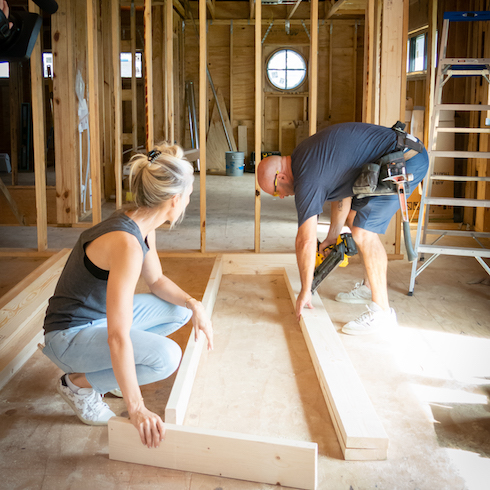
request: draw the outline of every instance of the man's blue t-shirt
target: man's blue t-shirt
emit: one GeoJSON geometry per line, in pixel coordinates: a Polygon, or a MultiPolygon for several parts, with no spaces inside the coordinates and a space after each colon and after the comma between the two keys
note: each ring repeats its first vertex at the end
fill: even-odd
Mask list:
{"type": "Polygon", "coordinates": [[[302,142],[296,147],[291,156],[291,163],[294,180],[295,202],[298,215],[298,228],[311,217],[322,213],[324,201],[337,201],[353,195],[352,187],[364,164],[377,161],[380,157],[395,150],[397,137],[392,129],[381,126],[363,123],[342,123],[327,128],[311,136],[302,142]]]}

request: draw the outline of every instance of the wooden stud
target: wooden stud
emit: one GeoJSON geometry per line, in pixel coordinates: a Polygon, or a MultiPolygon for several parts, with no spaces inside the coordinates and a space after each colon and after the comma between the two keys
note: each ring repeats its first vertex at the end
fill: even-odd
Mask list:
{"type": "Polygon", "coordinates": [[[159,448],[150,449],[143,445],[137,431],[129,420],[114,416],[109,422],[109,459],[155,466],[184,471],[290,487],[315,490],[317,483],[317,444],[276,438],[254,436],[230,432],[188,427],[166,424],[165,440],[161,443],[159,448]]]}
{"type": "MultiPolygon", "coordinates": [[[[45,122],[44,99],[44,85],[42,61],[42,55],[41,40],[39,36],[31,55],[30,63],[31,69],[32,110],[33,130],[34,164],[36,204],[37,244],[39,252],[47,249],[47,212],[46,181],[45,122]]],[[[38,14],[40,13],[40,9],[30,0],[29,3],[29,11],[38,14]]]]}
{"type": "MultiPolygon", "coordinates": [[[[145,4],[144,17],[145,21],[144,25],[145,41],[145,82],[146,104],[146,147],[149,151],[154,148],[154,144],[153,95],[153,71],[152,48],[152,13],[151,0],[145,0],[145,4]]],[[[171,131],[173,131],[173,127],[172,125],[171,131]]]]}
{"type": "Polygon", "coordinates": [[[255,146],[255,165],[256,169],[255,176],[255,210],[254,233],[254,252],[260,253],[260,234],[261,190],[258,181],[258,167],[260,164],[262,148],[262,98],[263,100],[262,86],[262,5],[260,1],[255,4],[255,15],[256,19],[255,26],[255,146]]]}
{"type": "Polygon", "coordinates": [[[318,93],[318,0],[311,0],[310,7],[311,23],[310,34],[311,38],[310,53],[310,67],[309,90],[309,135],[315,134],[317,130],[318,93]]]}
{"type": "Polygon", "coordinates": [[[206,137],[207,89],[207,34],[206,30],[207,26],[206,17],[206,0],[199,0],[199,132],[200,154],[200,248],[203,253],[206,251],[206,154],[206,137]]]}
{"type": "Polygon", "coordinates": [[[165,0],[165,17],[166,21],[165,28],[166,41],[165,39],[166,54],[165,58],[166,64],[166,88],[167,86],[166,102],[168,107],[167,112],[169,132],[168,137],[169,141],[173,144],[175,140],[174,129],[174,93],[173,72],[174,68],[173,57],[173,7],[172,0],[165,0]]]}
{"type": "Polygon", "coordinates": [[[75,7],[73,0],[59,0],[58,5],[58,11],[51,18],[52,47],[53,55],[53,111],[54,139],[56,160],[57,224],[70,224],[77,223],[79,206],[78,167],[72,163],[78,160],[77,151],[78,146],[77,113],[75,86],[75,66],[74,51],[75,41],[74,37],[75,29],[74,11],[75,7]]]}
{"type": "Polygon", "coordinates": [[[120,47],[121,36],[120,27],[120,11],[119,0],[111,0],[111,21],[112,43],[113,77],[114,111],[115,124],[114,129],[114,161],[115,181],[116,203],[116,210],[122,207],[122,117],[122,91],[121,80],[120,57],[121,48],[120,47]]]}
{"type": "Polygon", "coordinates": [[[101,162],[100,139],[99,108],[99,91],[98,82],[99,78],[97,62],[98,58],[97,27],[97,0],[89,0],[87,3],[87,56],[88,78],[89,120],[90,142],[90,171],[92,183],[91,187],[92,197],[92,222],[94,225],[100,222],[102,218],[101,207],[101,183],[100,170],[101,162]]]}
{"type": "MultiPolygon", "coordinates": [[[[192,331],[189,338],[170,396],[165,409],[165,423],[182,424],[185,416],[203,347],[206,341],[204,334],[200,332],[199,339],[195,341],[195,332],[192,331]]],[[[214,264],[202,301],[202,303],[208,317],[211,318],[213,311],[221,280],[223,265],[222,257],[217,257],[214,264]]]]}
{"type": "Polygon", "coordinates": [[[136,12],[133,0],[131,3],[130,18],[131,46],[131,57],[132,69],[131,86],[132,116],[132,146],[133,152],[136,152],[138,147],[138,129],[137,116],[138,112],[137,101],[137,89],[136,66],[136,12]]]}

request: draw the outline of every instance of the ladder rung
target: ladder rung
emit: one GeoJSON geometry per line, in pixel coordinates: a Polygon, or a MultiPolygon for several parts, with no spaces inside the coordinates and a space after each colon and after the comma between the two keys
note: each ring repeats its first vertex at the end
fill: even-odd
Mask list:
{"type": "Polygon", "coordinates": [[[443,58],[441,61],[441,66],[444,65],[490,65],[490,58],[443,58]]]}
{"type": "Polygon", "coordinates": [[[417,253],[425,253],[438,254],[460,256],[481,257],[490,258],[490,249],[478,248],[472,248],[458,247],[448,246],[430,245],[420,244],[417,249],[417,253]]]}
{"type": "Polygon", "coordinates": [[[436,157],[469,158],[473,158],[490,159],[490,152],[482,152],[466,151],[432,150],[429,155],[436,157]]]}
{"type": "Polygon", "coordinates": [[[442,127],[436,127],[435,130],[438,134],[443,132],[448,133],[490,133],[490,128],[466,128],[458,127],[454,128],[442,127]]]}
{"type": "Polygon", "coordinates": [[[435,197],[426,197],[424,200],[424,204],[441,205],[457,206],[466,207],[490,207],[490,200],[469,199],[463,198],[457,198],[435,197]]]}
{"type": "Polygon", "coordinates": [[[475,238],[490,238],[490,232],[478,232],[472,231],[456,230],[452,230],[430,229],[431,228],[425,230],[426,234],[437,235],[451,236],[455,236],[475,238]]]}
{"type": "Polygon", "coordinates": [[[463,176],[441,175],[431,175],[430,178],[431,180],[448,181],[461,181],[465,182],[476,181],[483,181],[490,182],[490,175],[489,177],[467,176],[463,176]]]}
{"type": "Polygon", "coordinates": [[[445,110],[466,111],[490,111],[490,105],[474,104],[439,104],[434,106],[434,110],[445,110]]]}

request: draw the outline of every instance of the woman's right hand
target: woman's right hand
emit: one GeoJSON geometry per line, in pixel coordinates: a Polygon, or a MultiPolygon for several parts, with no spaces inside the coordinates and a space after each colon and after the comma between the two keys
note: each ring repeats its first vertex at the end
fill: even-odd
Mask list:
{"type": "Polygon", "coordinates": [[[139,433],[142,443],[149,448],[155,448],[159,447],[161,441],[163,441],[165,436],[165,426],[160,416],[147,409],[141,401],[140,406],[135,410],[129,413],[131,423],[135,426],[139,433]]]}

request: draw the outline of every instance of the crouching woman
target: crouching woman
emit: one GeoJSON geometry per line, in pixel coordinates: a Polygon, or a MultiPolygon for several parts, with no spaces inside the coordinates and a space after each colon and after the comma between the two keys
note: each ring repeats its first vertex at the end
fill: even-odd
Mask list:
{"type": "Polygon", "coordinates": [[[209,350],[213,345],[213,330],[202,304],[188,294],[163,274],[156,248],[155,229],[166,222],[173,225],[182,219],[193,188],[193,168],[183,157],[182,148],[163,144],[149,153],[135,155],[131,161],[131,187],[135,204],[125,210],[117,211],[110,217],[81,234],[67,262],[48,307],[44,323],[45,337],[44,354],[66,373],[58,381],[57,391],[85,424],[105,425],[114,414],[102,399],[102,394],[119,389],[125,401],[131,421],[139,432],[142,442],[149,447],[157,447],[164,436],[165,429],[161,417],[147,409],[140,391],[140,386],[167,378],[177,369],[182,355],[180,347],[167,336],[182,327],[192,318],[196,341],[201,330],[206,335],[209,350]],[[141,274],[151,290],[150,294],[135,294],[135,288],[141,274]]]}

